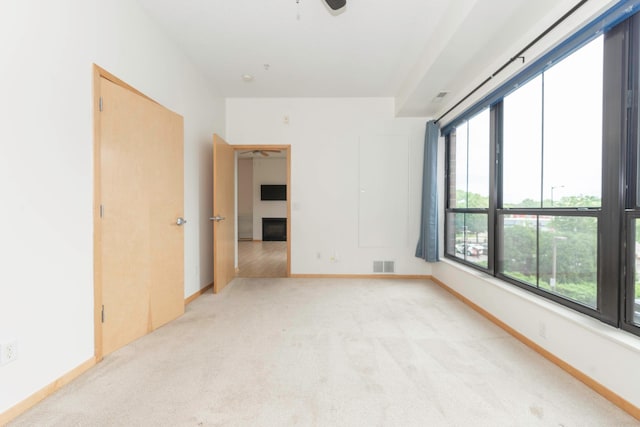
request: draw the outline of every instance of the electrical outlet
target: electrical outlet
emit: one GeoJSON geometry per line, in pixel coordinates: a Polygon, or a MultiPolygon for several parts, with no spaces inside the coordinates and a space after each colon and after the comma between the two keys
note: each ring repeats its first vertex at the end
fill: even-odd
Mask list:
{"type": "Polygon", "coordinates": [[[0,366],[5,365],[16,360],[18,356],[18,346],[17,341],[12,341],[4,343],[0,343],[0,366]]]}
{"type": "Polygon", "coordinates": [[[542,322],[540,322],[539,325],[539,336],[544,339],[546,339],[547,338],[546,333],[546,324],[542,322]]]}

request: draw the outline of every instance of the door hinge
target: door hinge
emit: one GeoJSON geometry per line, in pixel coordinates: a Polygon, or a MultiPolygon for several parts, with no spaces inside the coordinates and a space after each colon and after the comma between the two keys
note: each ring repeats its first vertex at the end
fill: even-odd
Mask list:
{"type": "Polygon", "coordinates": [[[99,99],[99,111],[103,112],[103,99],[101,96],[99,99]]]}
{"type": "Polygon", "coordinates": [[[102,305],[101,314],[101,323],[104,323],[105,316],[104,313],[104,305],[102,305]]]}
{"type": "Polygon", "coordinates": [[[99,212],[100,218],[103,218],[104,214],[104,207],[105,206],[101,205],[100,206],[99,212]]]}
{"type": "Polygon", "coordinates": [[[629,109],[633,107],[634,90],[627,90],[626,99],[626,108],[629,109]]]}

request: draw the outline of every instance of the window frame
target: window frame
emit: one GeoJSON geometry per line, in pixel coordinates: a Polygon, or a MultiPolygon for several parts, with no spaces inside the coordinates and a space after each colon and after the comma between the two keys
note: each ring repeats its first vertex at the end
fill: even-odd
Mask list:
{"type": "Polygon", "coordinates": [[[640,196],[638,192],[640,188],[640,161],[638,157],[640,150],[640,14],[636,14],[627,21],[623,36],[627,44],[622,46],[625,48],[626,59],[623,65],[625,71],[622,77],[627,83],[624,121],[625,125],[621,131],[625,133],[624,137],[627,143],[627,148],[622,152],[627,156],[620,160],[626,168],[621,175],[627,189],[620,202],[623,206],[622,234],[627,238],[621,239],[621,263],[625,273],[618,300],[620,316],[620,328],[640,336],[640,323],[634,323],[635,301],[640,295],[635,295],[635,286],[636,264],[635,238],[636,220],[640,220],[640,196]]]}
{"type": "MultiPolygon", "coordinates": [[[[505,274],[500,263],[500,256],[496,260],[495,272],[496,271],[495,277],[553,301],[590,316],[600,318],[598,307],[600,307],[601,286],[600,273],[601,269],[599,259],[596,264],[597,268],[596,277],[598,278],[597,285],[597,307],[593,308],[558,294],[547,291],[535,285],[518,280],[505,274]]],[[[522,208],[508,208],[504,209],[498,209],[496,213],[498,222],[501,216],[506,215],[530,215],[543,216],[566,217],[596,218],[599,223],[600,219],[600,209],[591,208],[588,210],[583,210],[579,208],[522,208]]],[[[496,241],[500,241],[499,239],[500,227],[496,224],[496,241]]],[[[537,235],[536,244],[536,253],[539,253],[540,240],[537,235]]],[[[598,237],[597,250],[600,254],[600,240],[598,237]]],[[[501,250],[503,246],[498,246],[497,250],[501,250]]],[[[539,227],[535,231],[539,233],[539,227]]]]}
{"type": "Polygon", "coordinates": [[[626,213],[625,229],[628,230],[629,241],[634,243],[634,244],[627,244],[625,254],[625,258],[632,267],[627,269],[628,273],[626,276],[624,293],[625,297],[620,302],[620,309],[622,316],[621,328],[640,336],[640,322],[634,323],[635,305],[635,300],[640,299],[640,295],[635,295],[635,262],[636,254],[635,249],[635,221],[640,219],[640,212],[633,212],[626,213]]]}
{"type": "MultiPolygon", "coordinates": [[[[490,164],[489,167],[489,186],[488,190],[489,204],[487,208],[462,208],[450,206],[451,200],[450,194],[451,188],[451,159],[452,153],[450,149],[451,145],[455,143],[456,134],[454,132],[457,127],[452,129],[445,137],[446,150],[445,151],[445,183],[446,190],[444,226],[445,234],[444,257],[456,260],[456,261],[480,270],[489,274],[493,274],[493,266],[494,254],[493,247],[494,229],[492,209],[492,204],[495,182],[495,163],[494,159],[495,147],[495,142],[492,136],[493,131],[494,115],[493,107],[489,109],[489,130],[490,128],[489,153],[490,164]],[[485,268],[464,258],[457,257],[455,254],[455,235],[453,241],[454,248],[451,247],[449,236],[447,232],[450,226],[450,222],[449,218],[451,214],[483,214],[487,216],[487,236],[488,242],[487,267],[485,268]]],[[[485,110],[481,109],[465,120],[458,123],[458,126],[463,123],[467,122],[467,130],[469,121],[485,110]]],[[[467,154],[467,163],[469,162],[469,158],[467,154]]]]}
{"type": "MultiPolygon", "coordinates": [[[[640,23],[639,2],[623,1],[586,26],[520,74],[512,78],[443,127],[442,132],[445,138],[445,257],[485,273],[567,307],[634,334],[640,335],[640,324],[633,323],[635,298],[640,298],[635,292],[635,221],[640,219],[640,196],[635,191],[640,188],[640,53],[640,23]],[[603,80],[602,167],[601,208],[574,207],[504,208],[502,199],[503,187],[503,152],[504,97],[582,47],[603,33],[603,80]],[[597,305],[595,309],[581,303],[505,275],[498,254],[503,250],[500,240],[500,218],[509,214],[590,217],[597,220],[597,273],[597,305]],[[451,208],[450,203],[450,165],[454,154],[450,151],[452,132],[459,124],[472,118],[485,108],[490,108],[490,181],[488,209],[451,208]],[[449,216],[458,213],[484,213],[488,219],[488,264],[485,268],[457,257],[454,248],[450,248],[449,216]]],[[[536,253],[538,255],[540,242],[537,236],[536,253]]]]}

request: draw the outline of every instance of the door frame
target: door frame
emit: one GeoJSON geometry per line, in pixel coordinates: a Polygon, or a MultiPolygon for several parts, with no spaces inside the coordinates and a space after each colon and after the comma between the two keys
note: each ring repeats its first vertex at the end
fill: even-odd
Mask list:
{"type": "MultiPolygon", "coordinates": [[[[231,145],[236,153],[240,151],[265,150],[277,150],[284,151],[286,155],[286,163],[287,213],[287,277],[291,277],[291,147],[290,143],[285,145],[231,145]]],[[[238,191],[237,184],[235,190],[236,207],[237,207],[238,191]]],[[[238,249],[237,232],[236,234],[235,244],[236,248],[236,255],[238,249]]],[[[235,174],[237,179],[237,155],[236,157],[235,174]]],[[[237,217],[237,212],[234,213],[237,217]]]]}
{"type": "Polygon", "coordinates": [[[102,197],[101,190],[101,117],[100,110],[102,93],[101,92],[101,77],[144,98],[159,105],[162,105],[94,63],[92,67],[93,81],[93,159],[94,182],[93,189],[94,194],[93,201],[93,257],[94,307],[94,353],[95,363],[103,360],[102,308],[103,302],[102,293],[103,289],[102,278],[102,231],[100,213],[100,206],[102,197]]]}

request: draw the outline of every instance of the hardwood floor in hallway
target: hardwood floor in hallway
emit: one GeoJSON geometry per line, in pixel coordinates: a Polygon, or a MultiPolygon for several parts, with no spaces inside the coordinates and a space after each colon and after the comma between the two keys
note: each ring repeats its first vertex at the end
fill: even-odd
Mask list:
{"type": "Polygon", "coordinates": [[[238,252],[239,270],[238,277],[287,277],[287,242],[273,241],[238,241],[238,252]]]}

